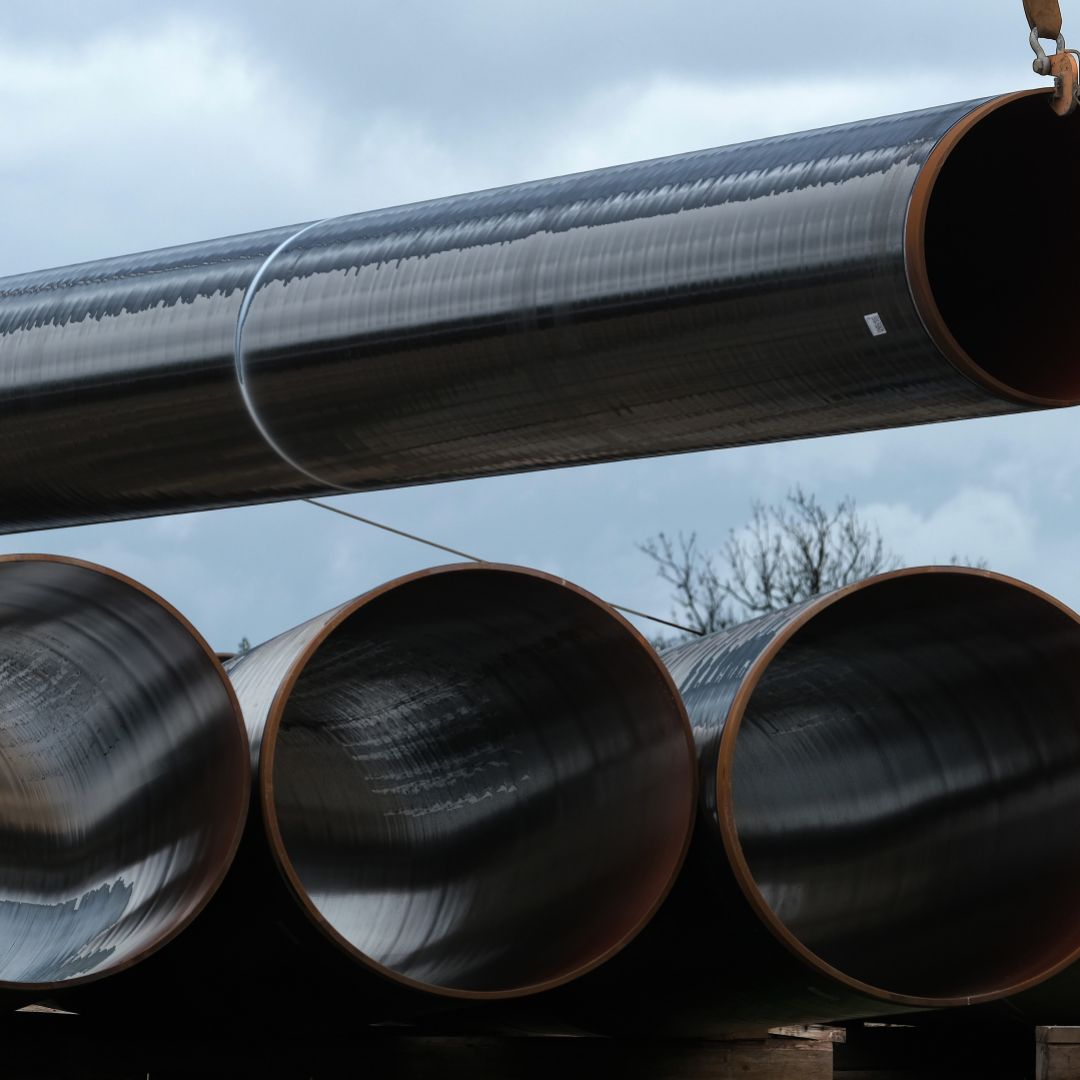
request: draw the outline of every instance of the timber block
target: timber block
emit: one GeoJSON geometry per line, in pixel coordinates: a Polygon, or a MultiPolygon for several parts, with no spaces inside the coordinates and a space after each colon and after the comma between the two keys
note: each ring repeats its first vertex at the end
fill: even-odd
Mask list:
{"type": "Polygon", "coordinates": [[[1036,1080],[1080,1080],[1080,1027],[1058,1026],[1038,1026],[1036,1030],[1036,1080]]]}

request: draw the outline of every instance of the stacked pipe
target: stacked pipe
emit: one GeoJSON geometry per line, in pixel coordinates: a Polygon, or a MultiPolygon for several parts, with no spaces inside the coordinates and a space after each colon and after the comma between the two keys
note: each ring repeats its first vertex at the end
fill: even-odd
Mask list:
{"type": "Polygon", "coordinates": [[[719,1035],[762,1030],[776,1024],[836,1020],[988,1002],[1023,992],[1080,956],[1080,832],[1080,624],[1074,612],[1030,586],[983,571],[940,567],[900,571],[871,579],[676,649],[665,657],[689,711],[699,755],[702,806],[694,846],[676,890],[634,955],[611,964],[609,992],[577,1002],[580,1017],[608,1030],[624,1030],[650,1016],[655,1027],[674,1033],[719,1035]]]}
{"type": "MultiPolygon", "coordinates": [[[[65,990],[89,1011],[154,990],[206,1010],[342,1001],[371,1020],[455,1001],[478,1003],[532,997],[599,1031],[642,1024],[706,1034],[987,1001],[1029,991],[1080,954],[1080,841],[1072,824],[1080,794],[1080,631],[1075,614],[1033,588],[984,572],[926,568],[880,577],[675,651],[662,664],[639,634],[598,599],[543,573],[492,565],[441,568],[389,583],[222,665],[192,628],[160,599],[106,569],[54,558],[0,560],[0,805],[10,850],[0,885],[0,987],[17,1002],[65,990]]],[[[1080,210],[1053,204],[1016,148],[1038,138],[1068,174],[1080,173],[1076,119],[1054,119],[1040,93],[1011,95],[795,136],[0,281],[2,527],[9,531],[1058,406],[1080,401],[1080,377],[1053,351],[1026,348],[1047,305],[1072,319],[1068,277],[1027,259],[1030,218],[995,213],[1008,200],[1076,234],[1080,210]]]]}
{"type": "Polygon", "coordinates": [[[47,556],[0,556],[0,837],[0,996],[13,1006],[122,971],[165,945],[197,917],[229,867],[244,825],[249,789],[246,742],[237,702],[218,660],[192,626],[160,598],[120,574],[87,563],[47,556]]]}
{"type": "MultiPolygon", "coordinates": [[[[425,571],[394,581],[229,662],[229,672],[249,722],[258,799],[254,843],[261,854],[266,844],[297,905],[287,904],[295,940],[311,925],[373,979],[375,1005],[391,984],[448,998],[496,999],[530,994],[568,981],[603,962],[640,931],[671,886],[689,842],[694,813],[694,756],[685,715],[671,679],[641,636],[613,610],[579,589],[543,574],[510,567],[468,564],[425,571]]],[[[367,992],[357,977],[349,985],[352,1003],[367,992]]]]}

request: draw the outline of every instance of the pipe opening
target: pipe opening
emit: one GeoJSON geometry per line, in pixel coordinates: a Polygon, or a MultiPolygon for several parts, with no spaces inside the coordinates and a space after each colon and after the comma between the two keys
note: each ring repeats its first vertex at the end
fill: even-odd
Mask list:
{"type": "Polygon", "coordinates": [[[1080,367],[1074,355],[1074,343],[1080,334],[1080,317],[1071,270],[1073,249],[1080,238],[1080,204],[1073,195],[1080,183],[1080,115],[1058,118],[1049,107],[1046,92],[1011,97],[960,122],[942,141],[922,170],[913,193],[908,239],[909,274],[916,303],[932,337],[949,358],[967,374],[1007,397],[1042,405],[1068,405],[1080,402],[1080,367]]]}
{"type": "Polygon", "coordinates": [[[456,568],[407,578],[363,600],[310,650],[288,698],[268,720],[263,748],[263,785],[271,752],[272,798],[262,792],[272,842],[294,889],[317,923],[358,960],[400,981],[434,992],[465,996],[521,994],[566,981],[601,962],[634,935],[661,902],[681,864],[692,826],[695,767],[688,725],[674,686],[653,653],[626,623],[588,595],[544,575],[489,566],[456,568]]]}
{"type": "Polygon", "coordinates": [[[153,594],[105,569],[56,557],[0,557],[0,826],[4,853],[0,863],[0,983],[9,988],[54,988],[125,968],[179,932],[208,901],[231,861],[248,808],[249,769],[246,739],[237,704],[222,670],[192,627],[153,594]]]}
{"type": "Polygon", "coordinates": [[[934,572],[880,579],[810,616],[783,644],[752,691],[740,723],[735,717],[732,796],[737,837],[767,918],[822,962],[885,994],[936,1000],[937,1005],[1001,992],[1042,976],[1080,947],[1080,714],[1080,625],[1073,615],[1017,583],[972,572],[934,572]]]}

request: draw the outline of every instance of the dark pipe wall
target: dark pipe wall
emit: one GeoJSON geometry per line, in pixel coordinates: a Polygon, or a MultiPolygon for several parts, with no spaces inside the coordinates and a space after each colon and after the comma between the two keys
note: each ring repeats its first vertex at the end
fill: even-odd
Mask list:
{"type": "MultiPolygon", "coordinates": [[[[963,375],[933,344],[908,287],[904,232],[916,179],[936,144],[979,106],[972,102],[336,219],[0,279],[0,528],[11,531],[274,500],[338,490],[362,490],[1007,412],[1032,405],[1033,397],[963,375]],[[867,315],[877,317],[887,333],[872,335],[867,315]]],[[[979,291],[1009,274],[977,274],[991,262],[1002,221],[1030,218],[1034,201],[1021,191],[1008,206],[989,206],[985,227],[950,233],[950,220],[934,224],[930,274],[970,282],[960,308],[997,303],[979,291]]],[[[1001,100],[1023,133],[988,136],[1000,167],[1026,153],[1046,105],[1040,97],[1001,100]]],[[[945,304],[945,318],[972,350],[990,346],[945,304]]],[[[1038,139],[1064,139],[1074,126],[1052,117],[1057,126],[1038,139]]],[[[976,165],[978,193],[999,167],[976,165]]],[[[1059,403],[1080,397],[1071,387],[1043,395],[1059,403]]],[[[995,361],[999,375],[1019,358],[1011,354],[995,361]]]]}
{"type": "Polygon", "coordinates": [[[827,1021],[989,1001],[1036,984],[1075,958],[1080,947],[1080,836],[1074,826],[1080,811],[1080,623],[1074,613],[1025,585],[984,572],[929,568],[886,575],[678,648],[664,656],[687,706],[699,753],[701,798],[698,827],[684,871],[659,915],[636,943],[606,968],[571,989],[578,997],[569,1015],[596,1028],[622,1030],[647,1021],[657,1030],[702,1036],[758,1031],[778,1024],[827,1021]]]}
{"type": "Polygon", "coordinates": [[[244,826],[249,796],[248,746],[237,702],[218,660],[195,631],[174,609],[134,582],[100,566],[52,556],[4,556],[0,566],[0,1001],[17,1005],[135,967],[181,932],[204,907],[228,869],[244,826]]]}

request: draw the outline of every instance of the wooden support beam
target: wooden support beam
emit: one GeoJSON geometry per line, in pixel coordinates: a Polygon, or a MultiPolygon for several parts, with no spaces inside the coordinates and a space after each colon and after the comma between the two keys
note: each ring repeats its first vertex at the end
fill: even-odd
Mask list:
{"type": "Polygon", "coordinates": [[[1041,1026],[1036,1028],[1036,1080],[1080,1080],[1080,1027],[1054,1026],[1041,1026]]]}
{"type": "Polygon", "coordinates": [[[841,1027],[818,1025],[793,1025],[773,1028],[768,1030],[769,1035],[829,1042],[834,1043],[844,1043],[846,1039],[846,1029],[841,1027]]]}

